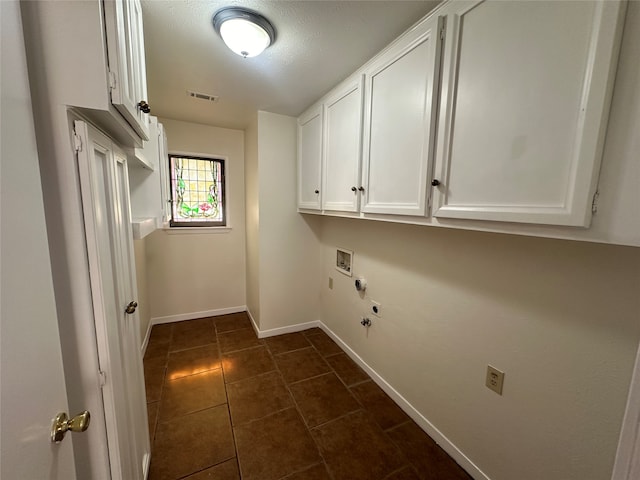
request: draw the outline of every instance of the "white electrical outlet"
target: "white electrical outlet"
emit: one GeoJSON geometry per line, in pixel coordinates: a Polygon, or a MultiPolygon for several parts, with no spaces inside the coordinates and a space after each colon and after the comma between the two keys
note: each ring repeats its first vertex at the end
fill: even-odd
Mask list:
{"type": "Polygon", "coordinates": [[[487,370],[486,381],[485,383],[488,388],[496,392],[497,394],[502,395],[503,386],[504,380],[504,372],[498,370],[490,365],[488,365],[487,370]]]}
{"type": "Polygon", "coordinates": [[[382,308],[381,304],[375,301],[371,300],[370,301],[370,309],[369,309],[371,314],[379,318],[383,317],[382,316],[382,308]]]}

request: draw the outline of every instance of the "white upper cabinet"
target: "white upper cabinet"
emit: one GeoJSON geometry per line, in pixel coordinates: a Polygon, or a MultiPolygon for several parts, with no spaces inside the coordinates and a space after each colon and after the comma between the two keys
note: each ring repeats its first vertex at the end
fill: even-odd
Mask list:
{"type": "MultiPolygon", "coordinates": [[[[455,1],[445,5],[438,13],[446,16],[446,31],[435,178],[441,182],[434,190],[434,216],[438,218],[457,218],[589,227],[593,198],[597,184],[619,40],[619,25],[625,7],[618,2],[550,2],[455,1]]],[[[390,145],[403,144],[397,137],[390,145]]]]}
{"type": "Polygon", "coordinates": [[[143,142],[144,148],[140,149],[136,148],[131,151],[128,172],[134,238],[141,238],[159,228],[168,221],[168,190],[169,186],[168,171],[167,139],[163,126],[155,116],[150,116],[149,128],[150,140],[143,142]]]}
{"type": "Polygon", "coordinates": [[[81,110],[83,115],[120,144],[127,147],[141,147],[143,140],[149,140],[148,114],[144,112],[147,99],[144,46],[140,0],[85,0],[81,1],[32,1],[23,3],[23,21],[26,31],[25,40],[33,66],[30,72],[33,90],[39,93],[54,105],[81,110]]]}
{"type": "MultiPolygon", "coordinates": [[[[637,245],[638,226],[628,227],[626,220],[637,217],[632,199],[637,186],[619,180],[622,172],[636,172],[628,157],[610,154],[601,162],[627,4],[623,1],[549,1],[454,0],[443,3],[322,98],[298,119],[299,211],[318,210],[325,214],[437,226],[637,245]]],[[[610,135],[607,150],[615,151],[616,137],[610,135]]],[[[630,33],[623,42],[634,44],[630,33]]],[[[620,61],[631,63],[628,53],[620,61]]],[[[629,97],[622,86],[619,95],[629,97]]]]}
{"type": "Polygon", "coordinates": [[[363,102],[363,76],[359,75],[356,79],[329,95],[324,103],[325,113],[324,142],[324,157],[322,207],[325,210],[358,212],[361,186],[360,180],[361,138],[363,102]]]}
{"type": "Polygon", "coordinates": [[[321,179],[322,157],[323,115],[322,105],[309,110],[299,117],[298,122],[298,208],[319,210],[321,206],[321,179]]]}
{"type": "Polygon", "coordinates": [[[105,19],[108,47],[109,77],[111,100],[113,104],[140,136],[144,139],[149,139],[149,128],[146,77],[142,13],[140,0],[106,0],[104,4],[105,8],[105,19]]]}
{"type": "Polygon", "coordinates": [[[427,185],[430,180],[430,159],[435,138],[435,117],[438,85],[440,48],[439,32],[440,18],[431,17],[416,26],[369,65],[366,70],[363,175],[364,192],[361,211],[367,213],[423,216],[427,214],[427,185]]]}

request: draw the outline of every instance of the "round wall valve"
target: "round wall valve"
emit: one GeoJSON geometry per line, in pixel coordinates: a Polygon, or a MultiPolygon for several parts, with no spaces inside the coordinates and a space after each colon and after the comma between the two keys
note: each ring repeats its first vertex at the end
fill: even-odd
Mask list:
{"type": "Polygon", "coordinates": [[[365,319],[364,317],[360,323],[365,327],[370,327],[372,322],[371,321],[370,319],[365,317],[365,319]]]}
{"type": "Polygon", "coordinates": [[[360,292],[366,290],[367,283],[365,279],[363,278],[359,278],[355,280],[355,286],[356,290],[360,292]]]}

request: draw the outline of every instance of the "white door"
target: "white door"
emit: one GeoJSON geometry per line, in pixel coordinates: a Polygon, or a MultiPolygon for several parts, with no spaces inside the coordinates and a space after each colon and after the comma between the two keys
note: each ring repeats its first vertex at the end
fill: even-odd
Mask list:
{"type": "Polygon", "coordinates": [[[52,418],[59,412],[68,412],[64,375],[45,221],[42,191],[27,75],[19,5],[17,1],[4,1],[0,3],[1,31],[1,110],[0,221],[0,261],[1,265],[0,296],[0,360],[1,446],[0,471],[5,479],[31,479],[72,480],[76,478],[71,433],[60,444],[51,444],[50,437],[52,418]]]}
{"type": "Polygon", "coordinates": [[[115,171],[113,186],[116,199],[114,206],[114,222],[112,229],[116,242],[118,290],[118,305],[120,305],[121,341],[123,345],[123,357],[125,368],[127,398],[131,415],[129,431],[133,439],[133,461],[138,463],[135,473],[145,479],[150,460],[150,444],[148,427],[142,356],[140,348],[141,343],[139,326],[140,322],[137,306],[137,288],[130,208],[130,203],[126,154],[114,146],[114,161],[115,171]]]}
{"type": "Polygon", "coordinates": [[[363,91],[363,77],[359,75],[356,80],[350,83],[345,87],[331,94],[325,102],[324,169],[322,200],[323,210],[358,212],[359,200],[362,188],[360,182],[360,174],[363,91]]]}
{"type": "Polygon", "coordinates": [[[431,164],[435,134],[436,93],[438,89],[440,49],[440,19],[434,16],[415,27],[375,61],[366,72],[363,171],[364,194],[361,212],[372,213],[423,216],[427,213],[427,184],[430,180],[431,164]]]}
{"type": "Polygon", "coordinates": [[[103,388],[103,394],[112,479],[143,479],[149,463],[150,451],[142,365],[137,314],[135,310],[135,274],[133,270],[132,245],[126,161],[126,157],[109,138],[84,122],[74,121],[75,132],[81,139],[82,148],[78,153],[79,168],[95,324],[98,341],[98,354],[101,370],[106,373],[106,382],[103,388]]]}
{"type": "Polygon", "coordinates": [[[306,112],[298,118],[298,208],[319,210],[321,206],[321,189],[322,145],[322,130],[323,126],[322,113],[321,105],[306,112]]]}

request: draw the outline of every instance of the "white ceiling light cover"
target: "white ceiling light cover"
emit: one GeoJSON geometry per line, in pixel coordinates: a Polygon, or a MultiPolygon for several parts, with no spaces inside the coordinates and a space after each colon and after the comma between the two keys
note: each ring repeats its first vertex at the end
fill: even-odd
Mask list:
{"type": "Polygon", "coordinates": [[[235,53],[244,57],[255,57],[264,51],[275,39],[275,30],[268,20],[255,12],[245,9],[233,7],[229,7],[220,10],[214,15],[213,20],[214,27],[218,32],[228,47],[235,53]]]}

